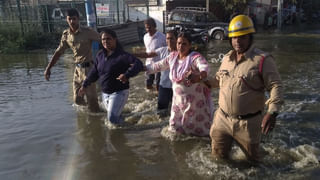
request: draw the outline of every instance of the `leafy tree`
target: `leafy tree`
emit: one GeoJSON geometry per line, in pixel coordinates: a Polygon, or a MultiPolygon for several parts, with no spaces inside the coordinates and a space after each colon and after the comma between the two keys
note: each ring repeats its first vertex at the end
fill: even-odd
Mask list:
{"type": "Polygon", "coordinates": [[[226,10],[233,10],[238,9],[236,10],[243,11],[245,9],[249,2],[253,2],[255,0],[213,0],[211,1],[219,2],[223,4],[226,10]]]}

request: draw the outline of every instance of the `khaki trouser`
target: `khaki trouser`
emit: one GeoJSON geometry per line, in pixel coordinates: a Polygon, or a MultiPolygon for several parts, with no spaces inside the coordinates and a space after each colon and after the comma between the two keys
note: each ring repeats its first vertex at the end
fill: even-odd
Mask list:
{"type": "Polygon", "coordinates": [[[76,104],[81,105],[88,105],[88,109],[91,111],[96,112],[99,110],[98,98],[97,97],[96,87],[95,83],[89,84],[91,85],[86,88],[86,94],[87,103],[84,98],[85,97],[82,97],[78,96],[78,92],[81,87],[84,80],[85,80],[86,76],[91,68],[91,67],[82,68],[76,67],[75,68],[73,82],[73,99],[76,104]]]}
{"type": "Polygon", "coordinates": [[[261,114],[255,116],[247,119],[239,119],[231,117],[227,117],[222,113],[220,109],[218,109],[215,114],[214,120],[210,130],[210,134],[212,141],[212,154],[221,158],[228,158],[231,147],[233,140],[235,140],[246,155],[249,160],[258,161],[259,159],[259,146],[261,135],[261,123],[263,118],[261,114]]]}

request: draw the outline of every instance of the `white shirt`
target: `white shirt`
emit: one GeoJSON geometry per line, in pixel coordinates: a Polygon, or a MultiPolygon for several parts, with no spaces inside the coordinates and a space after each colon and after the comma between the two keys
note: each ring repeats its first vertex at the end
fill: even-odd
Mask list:
{"type": "MultiPolygon", "coordinates": [[[[158,48],[166,46],[166,38],[164,34],[158,31],[156,31],[156,33],[152,36],[149,35],[149,33],[146,33],[144,36],[144,44],[146,48],[146,52],[149,53],[149,52],[153,52],[158,48]]],[[[156,62],[160,60],[159,56],[155,57],[146,59],[146,65],[150,64],[151,61],[156,62]]]]}
{"type": "MultiPolygon", "coordinates": [[[[165,70],[167,71],[161,71],[160,85],[161,86],[164,88],[172,88],[172,83],[169,77],[170,70],[165,70]]],[[[170,53],[169,49],[166,45],[166,47],[162,47],[157,49],[154,51],[158,56],[156,56],[160,59],[159,60],[163,59],[169,55],[170,53]]]]}

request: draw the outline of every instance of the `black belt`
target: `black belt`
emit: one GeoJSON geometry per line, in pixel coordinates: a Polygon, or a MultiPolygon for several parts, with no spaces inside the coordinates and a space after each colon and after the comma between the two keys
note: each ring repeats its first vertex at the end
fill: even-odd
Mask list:
{"type": "Polygon", "coordinates": [[[75,65],[80,68],[83,68],[90,67],[90,66],[92,63],[92,61],[88,62],[78,63],[75,65]]]}
{"type": "Polygon", "coordinates": [[[236,115],[232,116],[228,114],[225,112],[220,108],[221,112],[227,117],[231,117],[239,119],[248,119],[258,115],[261,114],[261,111],[258,111],[254,113],[251,113],[243,115],[236,115]]]}

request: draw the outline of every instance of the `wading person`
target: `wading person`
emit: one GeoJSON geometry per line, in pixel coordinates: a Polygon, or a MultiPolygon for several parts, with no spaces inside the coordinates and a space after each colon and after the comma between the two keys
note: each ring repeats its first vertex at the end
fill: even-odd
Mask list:
{"type": "Polygon", "coordinates": [[[128,99],[129,91],[129,78],[130,78],[138,74],[143,69],[143,65],[141,61],[130,54],[124,51],[122,47],[118,42],[116,33],[112,30],[106,30],[101,32],[101,40],[103,48],[97,53],[93,68],[92,68],[79,91],[80,96],[84,95],[90,85],[99,79],[100,84],[102,92],[102,97],[103,103],[107,111],[107,120],[116,125],[120,124],[124,121],[121,117],[121,113],[128,99]]]}
{"type": "Polygon", "coordinates": [[[169,76],[172,82],[173,95],[172,102],[171,113],[169,123],[169,130],[178,133],[199,136],[208,136],[211,125],[213,111],[212,106],[210,88],[206,85],[209,67],[205,58],[199,53],[191,50],[191,35],[186,33],[182,33],[178,35],[177,44],[177,51],[173,51],[165,58],[157,62],[147,65],[147,73],[153,73],[170,69],[169,76]]]}
{"type": "MultiPolygon", "coordinates": [[[[145,29],[147,33],[145,34],[143,39],[147,54],[154,51],[158,48],[166,46],[166,38],[164,34],[156,30],[156,23],[154,19],[150,18],[149,18],[144,21],[144,23],[145,29]]],[[[159,86],[160,78],[161,74],[159,73],[155,73],[157,74],[149,74],[147,75],[146,84],[146,89],[149,90],[154,90],[158,90],[159,86]],[[153,83],[154,85],[154,80],[156,80],[156,85],[155,89],[154,88],[153,83]]],[[[146,60],[146,65],[150,64],[152,62],[156,62],[160,60],[159,57],[155,56],[156,57],[148,58],[146,60]]]]}
{"type": "Polygon", "coordinates": [[[252,45],[253,41],[253,34],[255,31],[253,24],[250,18],[244,15],[238,15],[232,19],[229,25],[229,33],[230,43],[233,49],[224,56],[222,63],[216,76],[215,86],[220,86],[219,97],[219,109],[217,109],[210,132],[212,143],[212,152],[214,156],[222,158],[228,158],[232,143],[235,140],[247,156],[249,160],[255,161],[259,161],[259,146],[261,133],[267,134],[274,128],[276,121],[276,117],[280,109],[282,102],[282,86],[280,76],[272,56],[256,48],[252,45]],[[270,98],[265,102],[265,91],[270,91],[270,98]],[[263,117],[263,112],[265,103],[267,105],[267,112],[263,117]]]}
{"type": "MultiPolygon", "coordinates": [[[[166,71],[161,71],[161,77],[159,85],[158,102],[158,106],[157,108],[158,112],[161,116],[167,114],[167,111],[169,107],[170,101],[171,103],[173,93],[172,90],[172,83],[169,77],[169,70],[164,70],[166,71]]],[[[154,57],[158,56],[159,59],[163,59],[168,56],[171,52],[176,51],[177,33],[176,31],[172,30],[171,30],[166,33],[166,42],[167,46],[159,48],[152,52],[148,53],[133,54],[139,57],[146,58],[154,57]]]]}
{"type": "Polygon", "coordinates": [[[46,81],[50,79],[51,69],[56,63],[60,57],[66,49],[71,48],[73,52],[74,56],[75,67],[73,79],[73,96],[74,102],[78,105],[88,105],[88,109],[92,112],[99,112],[100,110],[96,91],[96,87],[94,83],[87,87],[86,95],[87,103],[84,98],[77,95],[77,93],[93,64],[92,45],[92,41],[100,41],[100,35],[95,31],[87,27],[81,27],[79,23],[79,12],[75,9],[69,9],[67,12],[67,21],[69,28],[63,31],[60,43],[46,68],[44,73],[46,81]]]}

